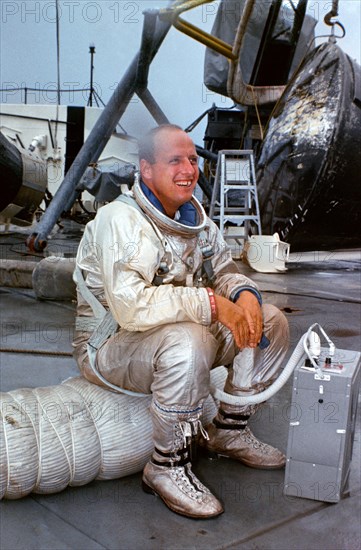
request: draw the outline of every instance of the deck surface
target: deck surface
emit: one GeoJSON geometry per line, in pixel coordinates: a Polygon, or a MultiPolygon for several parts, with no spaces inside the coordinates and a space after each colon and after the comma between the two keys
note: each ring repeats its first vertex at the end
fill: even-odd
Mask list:
{"type": "MultiPolygon", "coordinates": [[[[70,487],[58,494],[44,495],[32,494],[20,500],[5,500],[1,501],[0,550],[33,549],[56,550],[75,549],[164,550],[223,549],[312,550],[316,549],[359,550],[361,546],[360,513],[361,480],[360,413],[359,406],[351,471],[350,496],[334,504],[283,495],[284,471],[267,471],[253,470],[224,457],[213,461],[200,455],[194,468],[199,477],[224,502],[225,514],[213,520],[193,520],[175,514],[168,510],[159,498],[143,493],[141,487],[141,473],[110,481],[95,481],[83,487],[70,487]]],[[[242,269],[259,284],[266,302],[273,303],[286,313],[291,329],[291,352],[301,336],[313,322],[319,322],[326,330],[338,348],[360,351],[360,285],[361,261],[360,250],[347,253],[312,253],[292,255],[285,274],[263,274],[254,272],[242,264],[242,269]]],[[[38,301],[31,289],[1,287],[1,342],[0,389],[5,392],[22,387],[34,388],[60,384],[66,378],[79,375],[70,353],[74,316],[74,303],[38,301]]],[[[254,432],[266,441],[286,451],[288,428],[287,409],[291,396],[291,381],[265,405],[253,425],[254,432]]]]}

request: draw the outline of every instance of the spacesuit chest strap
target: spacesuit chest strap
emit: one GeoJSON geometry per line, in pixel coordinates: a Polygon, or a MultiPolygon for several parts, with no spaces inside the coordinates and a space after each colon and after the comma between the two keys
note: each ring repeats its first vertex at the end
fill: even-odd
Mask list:
{"type": "Polygon", "coordinates": [[[207,236],[206,231],[202,230],[199,235],[198,241],[202,254],[203,261],[202,264],[202,277],[205,277],[207,280],[207,285],[212,286],[215,280],[215,275],[212,263],[212,258],[214,255],[214,251],[211,245],[208,240],[207,236]]]}

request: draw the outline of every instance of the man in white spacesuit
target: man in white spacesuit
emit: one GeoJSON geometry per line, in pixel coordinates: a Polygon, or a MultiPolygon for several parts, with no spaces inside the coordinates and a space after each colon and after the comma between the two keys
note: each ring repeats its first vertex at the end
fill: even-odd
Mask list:
{"type": "Polygon", "coordinates": [[[282,313],[272,305],[264,305],[256,285],[239,271],[215,224],[209,219],[193,194],[199,175],[197,154],[191,138],[176,125],[164,125],[153,130],[140,142],[140,179],[136,179],[132,191],[100,209],[95,218],[86,227],[77,256],[78,310],[78,330],[74,342],[75,354],[80,370],[88,380],[114,389],[118,387],[131,392],[152,393],[151,411],[153,427],[154,451],[143,472],[143,488],[160,496],[170,509],[183,515],[196,518],[214,517],[223,512],[222,504],[195,476],[191,468],[189,445],[194,437],[210,451],[229,456],[251,467],[267,469],[284,467],[285,458],[282,452],[256,439],[247,425],[248,418],[255,412],[255,405],[241,406],[221,403],[217,415],[209,426],[203,427],[200,421],[203,404],[210,392],[210,370],[217,365],[227,365],[229,369],[224,391],[237,397],[260,392],[276,378],[288,346],[288,324],[282,313]],[[102,331],[97,326],[103,317],[102,331]],[[107,313],[105,325],[102,311],[107,313]]]}

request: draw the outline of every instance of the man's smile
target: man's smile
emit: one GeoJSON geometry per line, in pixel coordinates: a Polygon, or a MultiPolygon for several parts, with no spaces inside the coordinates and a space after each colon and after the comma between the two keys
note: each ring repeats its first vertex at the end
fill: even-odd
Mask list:
{"type": "Polygon", "coordinates": [[[193,180],[180,180],[175,182],[176,185],[182,187],[189,187],[193,184],[193,180]]]}

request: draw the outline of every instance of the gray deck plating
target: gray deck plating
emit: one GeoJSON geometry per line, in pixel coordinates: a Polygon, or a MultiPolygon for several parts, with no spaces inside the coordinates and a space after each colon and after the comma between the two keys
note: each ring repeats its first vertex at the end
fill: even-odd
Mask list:
{"type": "MultiPolygon", "coordinates": [[[[141,474],[106,482],[94,482],[84,487],[69,488],[59,494],[42,496],[33,494],[21,500],[1,502],[0,539],[1,550],[29,549],[118,549],[122,550],[219,549],[317,549],[358,550],[361,545],[360,516],[361,477],[360,414],[359,409],[351,474],[351,496],[335,504],[283,496],[284,471],[255,471],[225,458],[211,461],[199,455],[195,468],[198,475],[222,500],[225,506],[225,513],[217,519],[198,521],[185,518],[170,512],[158,498],[143,493],[140,486],[141,474]]],[[[300,337],[314,321],[320,322],[340,349],[360,350],[360,274],[361,260],[359,250],[345,256],[333,253],[292,257],[286,274],[269,275],[252,272],[246,267],[241,266],[261,287],[265,301],[274,303],[286,313],[291,327],[291,352],[300,337]]],[[[1,288],[1,349],[0,380],[1,391],[7,391],[20,387],[36,387],[57,384],[68,377],[79,374],[70,355],[74,304],[58,302],[41,302],[36,300],[31,290],[1,288]],[[59,350],[65,355],[59,356],[45,354],[59,350]],[[30,353],[32,349],[43,350],[43,354],[30,353]]],[[[267,441],[286,450],[290,396],[290,382],[259,413],[253,423],[254,432],[267,441]]]]}

